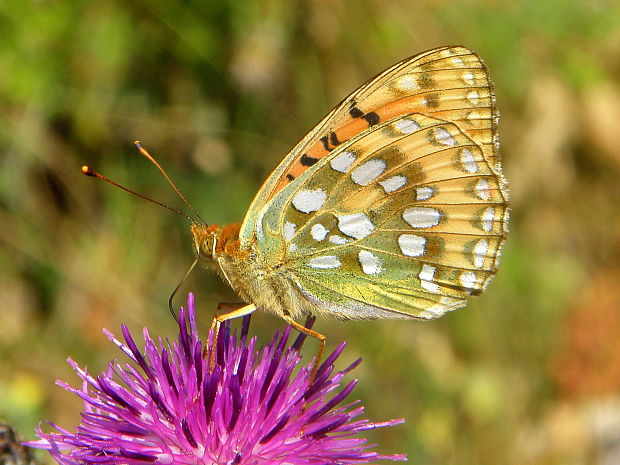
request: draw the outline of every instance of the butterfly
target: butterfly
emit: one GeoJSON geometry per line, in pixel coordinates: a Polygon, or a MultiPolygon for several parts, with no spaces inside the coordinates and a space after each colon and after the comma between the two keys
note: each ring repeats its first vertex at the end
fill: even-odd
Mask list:
{"type": "Polygon", "coordinates": [[[459,45],[434,49],[403,60],[374,77],[343,100],[299,142],[269,176],[256,195],[242,223],[223,226],[192,223],[191,228],[197,260],[213,267],[247,304],[215,319],[219,322],[263,309],[277,314],[298,329],[324,341],[324,337],[296,322],[302,315],[325,315],[341,319],[432,319],[463,306],[470,295],[479,295],[496,273],[508,226],[508,191],[498,155],[498,115],[493,87],[486,67],[477,54],[459,45]]]}

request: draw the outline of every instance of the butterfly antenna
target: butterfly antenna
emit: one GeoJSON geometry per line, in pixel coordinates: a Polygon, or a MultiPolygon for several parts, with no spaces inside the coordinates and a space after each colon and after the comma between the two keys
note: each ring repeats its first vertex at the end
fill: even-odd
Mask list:
{"type": "Polygon", "coordinates": [[[173,301],[174,297],[183,283],[185,282],[192,271],[198,262],[198,258],[196,258],[188,270],[183,278],[179,283],[171,294],[168,303],[169,311],[178,324],[179,323],[179,319],[173,307],[173,301]]]}
{"type": "Polygon", "coordinates": [[[162,203],[140,194],[121,185],[109,179],[85,165],[81,167],[82,173],[88,176],[97,178],[110,184],[118,188],[133,195],[148,201],[152,203],[165,208],[179,215],[184,217],[193,223],[196,223],[197,221],[186,214],[176,209],[162,203]]]}
{"type": "Polygon", "coordinates": [[[151,163],[153,163],[162,174],[170,185],[200,221],[205,225],[207,224],[200,215],[197,211],[175,184],[171,179],[166,172],[156,160],[149,153],[143,146],[139,140],[134,142],[136,148],[140,154],[147,158],[151,163]]]}

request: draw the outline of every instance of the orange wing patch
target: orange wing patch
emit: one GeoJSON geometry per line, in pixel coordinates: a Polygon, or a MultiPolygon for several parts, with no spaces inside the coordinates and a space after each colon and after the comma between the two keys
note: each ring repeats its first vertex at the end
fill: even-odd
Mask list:
{"type": "Polygon", "coordinates": [[[327,155],[340,144],[347,141],[354,136],[380,121],[380,118],[373,112],[364,114],[355,107],[352,107],[351,114],[362,114],[356,119],[348,119],[348,123],[322,137],[306,151],[302,155],[295,163],[293,163],[285,175],[278,184],[273,194],[274,195],[321,159],[327,155]],[[358,110],[358,113],[353,110],[358,110]]]}

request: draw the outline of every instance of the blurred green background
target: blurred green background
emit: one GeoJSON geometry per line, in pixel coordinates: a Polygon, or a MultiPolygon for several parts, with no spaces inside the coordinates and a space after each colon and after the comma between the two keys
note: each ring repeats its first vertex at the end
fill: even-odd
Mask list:
{"type": "MultiPolygon", "coordinates": [[[[366,403],[368,416],[377,420],[405,416],[406,425],[367,434],[383,453],[408,452],[411,464],[620,464],[620,143],[620,6],[617,1],[365,0],[166,1],[4,0],[0,4],[0,414],[29,439],[37,422],[44,417],[67,427],[76,424],[81,403],[52,383],[56,377],[79,383],[64,360],[68,355],[97,373],[117,352],[101,333],[102,326],[116,331],[123,321],[135,332],[148,324],[153,334],[174,335],[175,324],[167,312],[167,298],[193,259],[187,221],[79,173],[84,162],[125,185],[174,207],[181,203],[152,165],[136,153],[131,142],[140,138],[209,222],[240,221],[261,183],[289,149],[343,97],[368,78],[405,57],[440,45],[461,44],[478,51],[488,64],[497,91],[503,159],[512,194],[512,222],[500,272],[487,292],[467,307],[434,322],[317,322],[332,349],[340,339],[350,342],[342,364],[361,355],[365,360],[355,375],[362,379],[355,393],[366,403]]],[[[205,333],[217,302],[238,300],[212,272],[196,271],[179,294],[195,290],[205,333]]],[[[267,314],[255,314],[253,329],[264,341],[283,321],[267,314]]],[[[306,343],[309,357],[316,348],[306,343]]]]}

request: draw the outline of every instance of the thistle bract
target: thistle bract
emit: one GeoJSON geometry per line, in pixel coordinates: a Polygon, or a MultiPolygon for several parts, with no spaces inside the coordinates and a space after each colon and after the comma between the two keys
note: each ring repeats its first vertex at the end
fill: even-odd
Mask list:
{"type": "Polygon", "coordinates": [[[266,347],[257,349],[255,337],[248,340],[249,317],[245,318],[239,336],[223,324],[216,342],[211,332],[206,345],[198,337],[193,299],[190,293],[187,311],[180,309],[178,339],[170,343],[159,338],[156,343],[144,329],[145,350],[141,353],[127,328],[122,326],[124,343],[105,329],[105,334],[132,360],[128,363],[111,361],[107,370],[94,377],[69,358],[70,363],[82,380],[82,388],[74,388],[61,381],[56,383],[80,397],[84,404],[81,420],[74,433],[49,422],[56,432],[43,432],[39,425],[37,432],[40,440],[26,443],[30,446],[47,449],[60,464],[136,464],[145,463],[178,464],[343,464],[368,463],[378,459],[405,460],[404,455],[379,455],[358,433],[371,429],[399,424],[402,419],[378,423],[359,418],[364,411],[358,402],[344,403],[357,381],[343,382],[345,375],[358,364],[359,360],[344,370],[336,372],[333,364],[344,348],[344,342],[321,364],[313,382],[310,375],[312,363],[301,366],[299,350],[303,337],[289,345],[290,327],[281,334],[277,333],[266,347]],[[217,350],[216,366],[210,371],[208,352],[217,350]]]}

